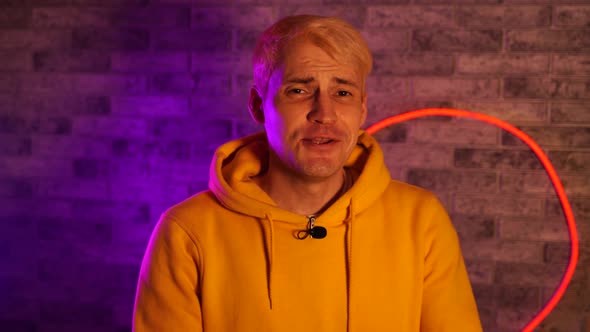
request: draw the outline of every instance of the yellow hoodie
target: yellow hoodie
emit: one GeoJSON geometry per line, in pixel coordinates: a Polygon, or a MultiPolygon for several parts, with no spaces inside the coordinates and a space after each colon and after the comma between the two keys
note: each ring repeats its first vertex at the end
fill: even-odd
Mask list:
{"type": "Polygon", "coordinates": [[[354,185],[315,220],[315,225],[327,228],[327,237],[297,239],[297,232],[307,228],[308,218],[279,208],[251,179],[266,168],[268,147],[263,133],[227,143],[216,151],[210,170],[209,190],[195,195],[165,212],[154,230],[141,267],[134,312],[133,330],[139,332],[204,331],[208,332],[271,331],[332,331],[336,332],[410,331],[463,332],[481,331],[480,322],[455,231],[446,213],[436,198],[427,191],[392,180],[384,163],[382,152],[374,138],[361,131],[357,146],[345,166],[355,177],[354,185]]]}

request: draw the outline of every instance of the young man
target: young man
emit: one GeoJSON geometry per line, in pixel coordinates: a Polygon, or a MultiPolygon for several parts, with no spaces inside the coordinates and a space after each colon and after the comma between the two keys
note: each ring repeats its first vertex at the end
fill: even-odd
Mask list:
{"type": "Polygon", "coordinates": [[[209,190],[198,194],[168,210],[157,225],[147,250],[140,275],[134,314],[134,331],[400,331],[472,332],[481,330],[476,307],[454,229],[443,208],[433,195],[421,189],[391,180],[377,142],[360,129],[367,115],[365,80],[371,68],[371,55],[360,33],[340,19],[312,16],[295,16],[282,19],[264,32],[256,47],[254,57],[254,86],[251,90],[249,105],[252,117],[264,126],[265,132],[227,143],[217,150],[211,166],[209,190]]]}

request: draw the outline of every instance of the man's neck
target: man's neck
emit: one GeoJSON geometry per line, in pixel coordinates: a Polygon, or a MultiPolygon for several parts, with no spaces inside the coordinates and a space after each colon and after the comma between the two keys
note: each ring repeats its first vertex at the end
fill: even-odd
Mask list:
{"type": "Polygon", "coordinates": [[[347,188],[343,188],[345,184],[345,173],[344,169],[327,178],[319,179],[307,179],[297,176],[290,172],[285,172],[280,169],[269,165],[269,169],[266,173],[255,179],[256,183],[266,192],[277,205],[283,209],[305,216],[320,214],[332,204],[347,188]]]}

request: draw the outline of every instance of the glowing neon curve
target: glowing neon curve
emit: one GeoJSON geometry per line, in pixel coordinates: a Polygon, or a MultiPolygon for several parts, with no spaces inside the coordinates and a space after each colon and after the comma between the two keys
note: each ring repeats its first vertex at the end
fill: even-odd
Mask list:
{"type": "Polygon", "coordinates": [[[551,180],[554,188],[558,196],[566,219],[569,232],[570,242],[570,259],[565,273],[557,289],[545,306],[523,329],[522,332],[530,332],[542,322],[555,307],[563,295],[572,278],[578,261],[579,249],[579,242],[573,213],[562,184],[554,168],[545,154],[535,141],[519,129],[508,123],[488,115],[462,110],[443,108],[427,108],[404,113],[384,119],[372,125],[365,130],[369,133],[372,134],[391,125],[413,119],[430,116],[444,116],[470,118],[489,123],[507,131],[519,138],[531,148],[543,165],[551,180]]]}

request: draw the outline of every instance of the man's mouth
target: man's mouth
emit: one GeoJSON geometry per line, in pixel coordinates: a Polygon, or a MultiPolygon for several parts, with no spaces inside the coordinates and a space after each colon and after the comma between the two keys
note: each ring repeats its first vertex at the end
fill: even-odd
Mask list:
{"type": "Polygon", "coordinates": [[[314,144],[318,145],[327,144],[332,142],[335,141],[329,138],[317,137],[319,138],[313,138],[309,140],[314,144]]]}

